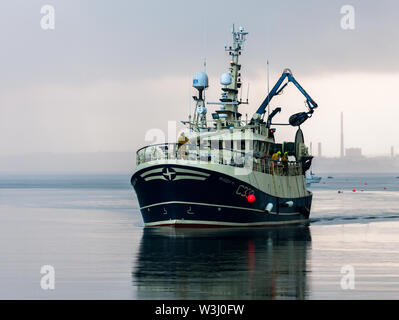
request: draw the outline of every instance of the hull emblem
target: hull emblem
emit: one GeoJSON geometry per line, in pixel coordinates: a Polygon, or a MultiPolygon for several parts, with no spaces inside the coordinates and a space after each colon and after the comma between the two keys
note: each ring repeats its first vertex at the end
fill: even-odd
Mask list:
{"type": "Polygon", "coordinates": [[[176,175],[176,171],[171,168],[167,167],[165,167],[164,169],[163,167],[162,174],[163,176],[166,180],[171,181],[175,179],[176,175]]]}

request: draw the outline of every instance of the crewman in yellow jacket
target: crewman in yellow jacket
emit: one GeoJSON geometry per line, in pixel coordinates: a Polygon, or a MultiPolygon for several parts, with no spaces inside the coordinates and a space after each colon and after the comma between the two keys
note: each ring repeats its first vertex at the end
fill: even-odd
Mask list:
{"type": "Polygon", "coordinates": [[[275,153],[272,156],[271,161],[272,159],[271,163],[272,173],[277,171],[277,164],[279,160],[280,162],[281,152],[279,151],[275,153]]]}
{"type": "Polygon", "coordinates": [[[178,138],[178,145],[180,157],[183,159],[185,159],[186,152],[186,148],[185,144],[190,141],[189,140],[185,135],[183,131],[180,136],[178,138]]]}
{"type": "Polygon", "coordinates": [[[288,152],[285,152],[281,159],[281,161],[283,165],[283,170],[285,175],[288,175],[288,163],[289,161],[288,156],[288,152]]]}
{"type": "Polygon", "coordinates": [[[279,151],[275,153],[272,155],[272,160],[275,161],[279,161],[281,156],[281,152],[279,151]]]}

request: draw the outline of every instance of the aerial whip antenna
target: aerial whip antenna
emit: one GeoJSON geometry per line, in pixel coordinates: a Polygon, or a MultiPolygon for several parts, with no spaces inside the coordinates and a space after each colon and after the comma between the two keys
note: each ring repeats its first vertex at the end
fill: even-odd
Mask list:
{"type": "MultiPolygon", "coordinates": [[[[269,61],[267,58],[267,89],[268,95],[269,97],[270,90],[269,85],[270,81],[269,66],[269,61]]],[[[270,115],[270,108],[269,101],[271,100],[268,100],[268,119],[270,115]]],[[[264,118],[264,115],[263,116],[264,118]]]]}
{"type": "Polygon", "coordinates": [[[248,105],[249,97],[249,92],[250,84],[248,81],[247,92],[247,97],[246,102],[248,105]]]}

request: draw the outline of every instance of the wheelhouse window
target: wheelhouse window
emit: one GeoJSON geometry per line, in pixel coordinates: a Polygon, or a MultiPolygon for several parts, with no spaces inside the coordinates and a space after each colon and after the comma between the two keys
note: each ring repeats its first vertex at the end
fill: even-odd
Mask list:
{"type": "Polygon", "coordinates": [[[244,150],[246,149],[245,144],[246,146],[245,141],[246,140],[241,140],[241,148],[239,149],[244,150]]]}
{"type": "Polygon", "coordinates": [[[224,140],[224,149],[231,150],[233,149],[232,140],[224,140]]]}
{"type": "Polygon", "coordinates": [[[208,140],[201,140],[199,146],[200,150],[208,150],[209,142],[208,140]]]}
{"type": "Polygon", "coordinates": [[[218,150],[219,148],[219,141],[217,140],[210,140],[209,143],[210,141],[210,146],[211,150],[218,150]]]}

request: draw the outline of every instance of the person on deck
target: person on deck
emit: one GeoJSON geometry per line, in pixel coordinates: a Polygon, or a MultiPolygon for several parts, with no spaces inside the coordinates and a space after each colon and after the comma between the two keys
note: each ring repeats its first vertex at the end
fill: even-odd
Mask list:
{"type": "Polygon", "coordinates": [[[283,165],[283,171],[285,175],[288,175],[288,163],[289,161],[288,156],[288,152],[284,152],[284,155],[282,156],[281,161],[283,165]]]}
{"type": "Polygon", "coordinates": [[[185,144],[189,142],[189,140],[185,135],[183,131],[180,136],[178,138],[178,147],[180,158],[185,159],[186,152],[186,148],[185,144]]]}
{"type": "Polygon", "coordinates": [[[271,163],[272,173],[277,171],[277,165],[279,160],[280,162],[281,152],[279,151],[275,153],[272,156],[271,161],[272,159],[271,163]]]}

